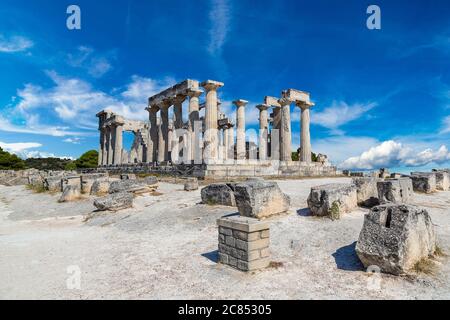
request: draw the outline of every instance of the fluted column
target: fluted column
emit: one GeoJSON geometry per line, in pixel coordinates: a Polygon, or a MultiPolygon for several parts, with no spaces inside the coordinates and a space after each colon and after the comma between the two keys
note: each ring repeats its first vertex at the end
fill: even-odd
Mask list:
{"type": "Polygon", "coordinates": [[[296,104],[301,110],[301,137],[300,146],[301,150],[300,157],[300,161],[306,162],[308,163],[312,162],[311,155],[312,149],[311,151],[310,130],[310,108],[315,104],[308,102],[297,102],[296,104]]]}
{"type": "Polygon", "coordinates": [[[158,142],[158,135],[157,112],[159,111],[159,107],[155,105],[154,105],[147,109],[149,111],[150,129],[150,135],[151,145],[148,147],[152,149],[148,151],[148,153],[150,156],[150,158],[146,160],[149,162],[154,162],[158,160],[157,158],[158,142]]]}
{"type": "Polygon", "coordinates": [[[217,89],[223,86],[223,83],[215,81],[207,80],[200,85],[206,90],[205,117],[205,132],[204,136],[205,146],[205,150],[204,161],[214,161],[218,159],[218,117],[217,94],[217,89]]]}
{"type": "Polygon", "coordinates": [[[290,105],[292,101],[286,98],[280,98],[279,102],[281,106],[281,118],[280,141],[280,161],[292,161],[292,145],[291,128],[290,109],[290,105]]]}
{"type": "Polygon", "coordinates": [[[268,133],[268,110],[271,106],[264,104],[262,104],[257,106],[260,112],[259,117],[259,159],[261,160],[265,160],[267,159],[267,155],[268,133]]]}
{"type": "Polygon", "coordinates": [[[100,142],[99,147],[98,160],[98,164],[99,166],[103,165],[103,156],[105,148],[105,134],[103,129],[100,129],[100,142]]]}
{"type": "Polygon", "coordinates": [[[116,124],[114,128],[114,157],[113,161],[114,165],[118,165],[122,163],[122,159],[123,141],[123,129],[122,125],[118,124],[116,124]]]}
{"type": "Polygon", "coordinates": [[[189,108],[188,113],[189,111],[188,119],[189,117],[188,124],[188,139],[186,147],[187,152],[189,161],[195,159],[195,153],[199,151],[196,142],[196,137],[194,131],[194,125],[196,121],[199,121],[199,97],[203,92],[200,90],[191,90],[186,93],[189,97],[189,108]]]}
{"type": "Polygon", "coordinates": [[[109,165],[113,164],[113,135],[111,129],[108,125],[106,130],[107,132],[107,165],[109,165]]]}
{"type": "Polygon", "coordinates": [[[236,123],[237,127],[236,132],[236,139],[237,159],[240,160],[245,159],[246,155],[246,151],[245,122],[245,107],[249,102],[245,100],[237,100],[232,102],[237,106],[236,115],[236,123]]]}
{"type": "Polygon", "coordinates": [[[158,163],[160,163],[164,162],[165,152],[165,146],[163,130],[162,125],[162,121],[161,116],[157,125],[158,131],[158,155],[157,159],[158,163]]]}
{"type": "Polygon", "coordinates": [[[160,105],[161,128],[162,133],[160,138],[161,146],[159,146],[159,150],[160,154],[157,159],[161,162],[170,160],[169,157],[169,112],[168,110],[172,103],[170,100],[164,100],[160,105]]]}

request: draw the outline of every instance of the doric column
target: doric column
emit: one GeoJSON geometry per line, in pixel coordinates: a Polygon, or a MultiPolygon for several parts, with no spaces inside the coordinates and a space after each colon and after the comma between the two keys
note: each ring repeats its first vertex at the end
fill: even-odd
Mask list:
{"type": "Polygon", "coordinates": [[[158,131],[158,155],[157,159],[158,163],[160,163],[164,162],[165,152],[165,146],[163,130],[162,125],[162,121],[161,116],[157,125],[158,131]]]}
{"type": "Polygon", "coordinates": [[[117,165],[121,164],[122,160],[123,140],[123,126],[120,124],[116,124],[114,127],[115,132],[114,133],[114,154],[113,165],[117,165]]]}
{"type": "Polygon", "coordinates": [[[245,107],[248,103],[248,101],[240,99],[232,102],[237,106],[236,115],[236,123],[237,127],[236,132],[236,139],[237,159],[240,160],[245,159],[246,155],[246,151],[245,122],[245,107]]]}
{"type": "Polygon", "coordinates": [[[232,125],[227,128],[225,133],[226,139],[228,145],[226,150],[227,154],[227,159],[232,160],[234,160],[234,145],[235,147],[234,138],[234,125],[233,127],[232,125]]]}
{"type": "Polygon", "coordinates": [[[113,164],[113,133],[110,126],[107,126],[107,165],[109,165],[113,164]]]}
{"type": "Polygon", "coordinates": [[[290,105],[292,101],[286,98],[280,98],[279,102],[281,106],[281,118],[280,141],[280,161],[292,161],[292,145],[291,128],[290,109],[290,105]]]}
{"type": "Polygon", "coordinates": [[[174,127],[175,129],[179,129],[183,127],[182,107],[182,103],[186,100],[186,96],[182,95],[178,95],[174,98],[173,102],[174,108],[174,117],[173,119],[174,123],[174,127]]]}
{"type": "Polygon", "coordinates": [[[149,112],[150,128],[150,138],[151,142],[148,147],[152,149],[147,151],[149,152],[148,153],[150,156],[150,158],[146,160],[149,162],[154,162],[158,160],[157,158],[158,142],[158,133],[157,114],[158,110],[159,112],[159,107],[155,105],[154,105],[147,109],[149,112]]]}
{"type": "Polygon", "coordinates": [[[268,132],[268,110],[270,106],[265,104],[262,104],[255,107],[260,110],[259,119],[259,158],[261,160],[266,160],[267,158],[267,154],[268,132]]]}
{"type": "Polygon", "coordinates": [[[103,165],[103,156],[105,148],[105,134],[103,129],[100,129],[100,142],[99,147],[98,160],[98,164],[99,166],[103,165]]]}
{"type": "Polygon", "coordinates": [[[301,134],[300,149],[301,147],[300,161],[306,162],[308,163],[312,162],[311,155],[312,149],[311,151],[310,130],[310,108],[315,105],[310,102],[297,102],[296,104],[301,110],[301,134]]]}
{"type": "Polygon", "coordinates": [[[160,105],[161,127],[162,135],[160,139],[161,146],[159,146],[159,150],[160,154],[159,153],[158,160],[161,162],[165,161],[169,161],[169,117],[169,112],[168,110],[172,103],[169,99],[163,101],[160,105]]]}
{"type": "Polygon", "coordinates": [[[209,80],[207,80],[200,85],[206,90],[205,117],[205,132],[204,136],[205,146],[205,161],[217,160],[218,156],[218,118],[217,95],[217,89],[225,84],[220,82],[209,80]]]}
{"type": "Polygon", "coordinates": [[[203,92],[200,90],[190,90],[186,93],[189,97],[189,108],[188,113],[189,111],[188,130],[188,135],[187,148],[186,148],[188,156],[188,161],[195,159],[195,153],[199,151],[196,142],[196,138],[194,132],[194,123],[199,120],[199,97],[203,92]]]}

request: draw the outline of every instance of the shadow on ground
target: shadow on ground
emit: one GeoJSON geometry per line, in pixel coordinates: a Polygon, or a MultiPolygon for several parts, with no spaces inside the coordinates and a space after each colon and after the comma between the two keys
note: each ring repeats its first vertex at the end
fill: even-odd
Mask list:
{"type": "Polygon", "coordinates": [[[311,216],[311,212],[309,208],[305,208],[297,210],[297,215],[306,217],[307,216],[311,216]]]}
{"type": "Polygon", "coordinates": [[[349,245],[340,248],[336,250],[336,252],[332,254],[335,260],[336,265],[338,269],[348,271],[363,271],[364,267],[358,257],[355,250],[356,245],[356,241],[349,245]]]}
{"type": "Polygon", "coordinates": [[[202,254],[201,255],[206,258],[215,263],[218,263],[218,250],[216,250],[202,254]]]}

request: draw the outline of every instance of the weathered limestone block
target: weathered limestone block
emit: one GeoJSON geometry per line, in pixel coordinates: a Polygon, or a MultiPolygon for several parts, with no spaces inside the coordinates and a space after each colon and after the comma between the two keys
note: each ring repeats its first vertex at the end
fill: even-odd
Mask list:
{"type": "Polygon", "coordinates": [[[340,219],[343,213],[349,212],[357,207],[357,195],[356,186],[352,184],[338,183],[333,184],[329,184],[311,188],[310,194],[307,200],[308,205],[313,215],[322,216],[328,216],[333,219],[340,219]]]}
{"type": "Polygon", "coordinates": [[[217,221],[219,229],[219,262],[233,267],[243,271],[251,271],[267,267],[270,263],[270,248],[269,250],[270,241],[269,237],[270,233],[269,223],[261,221],[256,219],[239,216],[232,216],[219,219],[217,221]]]}
{"type": "Polygon", "coordinates": [[[436,171],[435,173],[434,171],[436,178],[436,188],[439,190],[445,191],[449,191],[450,189],[450,175],[448,172],[444,171],[436,171]]]}
{"type": "Polygon", "coordinates": [[[392,202],[393,203],[406,203],[412,198],[413,194],[413,189],[412,180],[409,178],[402,178],[398,179],[388,179],[384,181],[377,181],[378,196],[380,203],[392,202]]]}
{"type": "Polygon", "coordinates": [[[184,190],[187,191],[191,191],[198,190],[199,187],[198,180],[197,178],[188,178],[185,183],[184,186],[184,190]]]}
{"type": "Polygon", "coordinates": [[[290,197],[282,192],[277,183],[256,179],[252,179],[235,185],[234,194],[236,202],[240,215],[259,219],[268,217],[277,214],[288,211],[290,206],[290,197]]]}
{"type": "Polygon", "coordinates": [[[81,196],[81,191],[79,186],[73,185],[67,185],[64,190],[58,202],[67,202],[74,201],[80,198],[81,196]]]}
{"type": "Polygon", "coordinates": [[[363,206],[368,207],[372,207],[379,204],[378,194],[377,183],[379,179],[371,177],[359,177],[351,179],[353,183],[356,187],[357,191],[357,204],[363,206]]]}
{"type": "Polygon", "coordinates": [[[435,252],[436,246],[436,240],[433,225],[430,217],[427,211],[416,206],[401,204],[385,204],[373,208],[365,217],[364,224],[356,246],[356,253],[366,268],[373,265],[378,266],[382,272],[398,275],[407,273],[419,261],[427,258],[435,252]]]}
{"type": "Polygon", "coordinates": [[[44,179],[41,175],[37,174],[38,175],[30,175],[28,178],[28,185],[29,185],[36,188],[43,188],[44,186],[44,179]]]}
{"type": "Polygon", "coordinates": [[[99,196],[107,194],[109,191],[110,186],[110,182],[109,179],[98,179],[93,183],[91,188],[90,195],[99,196]]]}
{"type": "Polygon", "coordinates": [[[98,210],[103,211],[107,210],[112,211],[116,211],[132,207],[133,203],[133,194],[128,192],[121,192],[117,193],[111,194],[110,195],[94,200],[94,205],[98,210]]]}
{"type": "Polygon", "coordinates": [[[62,177],[60,176],[50,176],[44,179],[44,188],[49,191],[53,192],[57,192],[61,191],[62,187],[62,177]]]}
{"type": "Polygon", "coordinates": [[[131,192],[137,194],[150,192],[154,191],[157,187],[156,183],[154,183],[156,179],[152,177],[152,179],[134,180],[120,180],[112,182],[108,192],[110,193],[131,192]]]}
{"type": "Polygon", "coordinates": [[[212,205],[236,206],[236,203],[234,193],[234,188],[235,184],[216,183],[203,188],[201,192],[202,203],[212,205]]]}
{"type": "Polygon", "coordinates": [[[66,176],[65,178],[64,176],[61,182],[61,192],[63,192],[64,191],[66,186],[70,185],[77,186],[81,189],[81,176],[66,176]]]}
{"type": "Polygon", "coordinates": [[[104,173],[97,173],[95,174],[86,174],[81,176],[81,192],[84,194],[90,194],[93,184],[98,180],[108,180],[108,174],[104,173]]]}
{"type": "Polygon", "coordinates": [[[436,174],[434,173],[429,173],[412,172],[411,177],[413,185],[413,190],[417,192],[430,193],[432,193],[436,191],[436,174]]]}

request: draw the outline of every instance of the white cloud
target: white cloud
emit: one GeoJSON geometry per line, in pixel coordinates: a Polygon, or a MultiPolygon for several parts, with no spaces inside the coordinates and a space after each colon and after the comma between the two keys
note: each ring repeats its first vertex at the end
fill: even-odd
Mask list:
{"type": "Polygon", "coordinates": [[[145,109],[148,97],[174,84],[176,80],[169,78],[158,80],[141,77],[136,75],[131,78],[131,82],[122,90],[118,90],[114,96],[93,88],[91,84],[78,78],[69,78],[63,77],[53,71],[48,71],[47,75],[52,79],[54,86],[46,88],[31,84],[25,85],[23,89],[18,90],[17,95],[14,100],[13,110],[8,114],[0,115],[0,131],[39,134],[57,136],[84,136],[93,134],[97,129],[98,124],[95,114],[103,109],[109,109],[130,119],[139,120],[148,120],[148,113],[145,109]],[[11,118],[24,120],[19,123],[10,121],[11,118]]]}
{"type": "Polygon", "coordinates": [[[229,4],[227,0],[212,0],[211,3],[211,9],[209,13],[209,18],[211,25],[209,32],[209,37],[208,52],[213,55],[219,54],[222,52],[222,48],[226,41],[227,35],[229,31],[229,26],[231,18],[231,9],[229,4]]]}
{"type": "Polygon", "coordinates": [[[42,146],[42,144],[34,142],[30,142],[10,143],[0,142],[0,147],[5,150],[9,152],[13,152],[14,153],[23,151],[27,149],[37,148],[42,146]]]}
{"type": "Polygon", "coordinates": [[[63,142],[75,144],[81,144],[81,139],[77,137],[72,137],[74,138],[67,138],[63,140],[63,142]]]}
{"type": "Polygon", "coordinates": [[[110,54],[102,55],[96,53],[94,49],[84,46],[79,46],[75,54],[68,54],[67,63],[73,67],[81,68],[87,71],[89,75],[95,78],[100,78],[112,69],[112,66],[109,58],[110,54]]]}
{"type": "Polygon", "coordinates": [[[396,167],[405,166],[410,167],[423,166],[432,163],[441,164],[450,161],[450,154],[446,146],[442,145],[438,150],[427,149],[422,151],[415,150],[414,148],[393,140],[389,140],[371,148],[358,156],[349,158],[340,164],[340,167],[344,169],[373,169],[383,167],[396,167]]]}
{"type": "Polygon", "coordinates": [[[450,132],[450,116],[446,116],[442,121],[442,128],[440,132],[441,134],[448,133],[450,132]]]}
{"type": "Polygon", "coordinates": [[[321,112],[311,112],[311,122],[329,129],[333,132],[337,134],[343,133],[339,129],[342,125],[346,124],[359,118],[372,109],[378,105],[373,102],[365,104],[357,103],[350,105],[343,101],[334,101],[331,106],[326,108],[321,112]]]}
{"type": "Polygon", "coordinates": [[[13,36],[9,38],[3,37],[5,36],[0,35],[0,52],[9,53],[19,52],[24,51],[32,47],[33,47],[34,43],[30,40],[24,37],[20,36],[13,36]]]}

